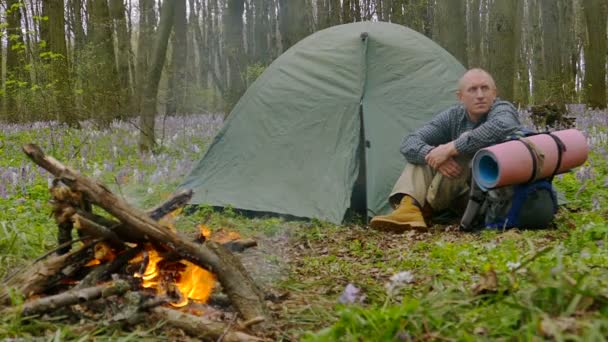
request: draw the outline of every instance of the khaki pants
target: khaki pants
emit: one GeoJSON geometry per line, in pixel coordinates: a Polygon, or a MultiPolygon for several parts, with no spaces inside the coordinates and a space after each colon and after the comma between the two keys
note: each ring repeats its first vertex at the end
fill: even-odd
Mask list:
{"type": "Polygon", "coordinates": [[[433,211],[440,211],[449,208],[454,200],[468,196],[469,191],[469,184],[471,176],[470,165],[470,159],[456,159],[463,170],[459,178],[449,179],[427,165],[418,165],[407,163],[400,177],[394,186],[389,198],[389,203],[395,208],[399,203],[404,194],[413,197],[422,207],[426,204],[430,205],[433,211]]]}

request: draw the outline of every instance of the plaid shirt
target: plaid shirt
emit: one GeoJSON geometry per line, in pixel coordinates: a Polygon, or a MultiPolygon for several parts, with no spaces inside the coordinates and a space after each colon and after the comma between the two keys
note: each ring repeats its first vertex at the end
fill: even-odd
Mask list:
{"type": "Polygon", "coordinates": [[[521,128],[516,108],[510,103],[497,98],[487,114],[477,123],[470,121],[464,106],[460,104],[451,107],[437,115],[428,123],[403,139],[400,150],[408,162],[415,164],[425,164],[425,156],[436,146],[454,141],[456,149],[460,155],[472,156],[479,149],[501,142],[509,135],[521,128]],[[464,132],[470,132],[466,136],[461,136],[464,132]]]}

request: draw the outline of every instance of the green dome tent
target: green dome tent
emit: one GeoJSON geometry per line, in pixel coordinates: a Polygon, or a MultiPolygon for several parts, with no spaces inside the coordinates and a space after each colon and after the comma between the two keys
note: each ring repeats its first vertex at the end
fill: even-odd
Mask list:
{"type": "Polygon", "coordinates": [[[237,104],[204,156],[180,187],[194,189],[193,203],[321,219],[337,223],[342,222],[348,209],[354,207],[371,216],[389,211],[387,197],[404,166],[404,159],[399,150],[402,138],[429,120],[439,111],[456,102],[456,81],[465,71],[462,65],[446,51],[423,35],[400,25],[377,22],[361,22],[336,26],[315,33],[296,44],[274,61],[246,92],[237,104]]]}

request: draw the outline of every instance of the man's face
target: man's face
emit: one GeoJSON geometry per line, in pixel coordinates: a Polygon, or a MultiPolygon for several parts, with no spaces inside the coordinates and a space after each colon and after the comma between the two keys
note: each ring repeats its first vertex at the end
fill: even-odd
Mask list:
{"type": "Polygon", "coordinates": [[[493,81],[488,75],[482,72],[473,71],[466,74],[463,78],[458,91],[458,98],[463,104],[468,113],[475,119],[478,119],[489,111],[496,97],[496,89],[493,81]]]}

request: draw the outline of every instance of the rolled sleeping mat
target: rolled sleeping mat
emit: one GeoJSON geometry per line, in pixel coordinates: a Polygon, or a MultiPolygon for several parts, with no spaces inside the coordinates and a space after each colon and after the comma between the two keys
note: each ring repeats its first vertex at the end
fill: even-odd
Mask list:
{"type": "Polygon", "coordinates": [[[568,129],[549,133],[541,133],[516,140],[509,141],[481,149],[474,155],[472,163],[472,174],[479,187],[485,190],[516,184],[521,184],[563,173],[573,168],[581,165],[587,160],[589,149],[586,138],[578,129],[568,129]]]}

